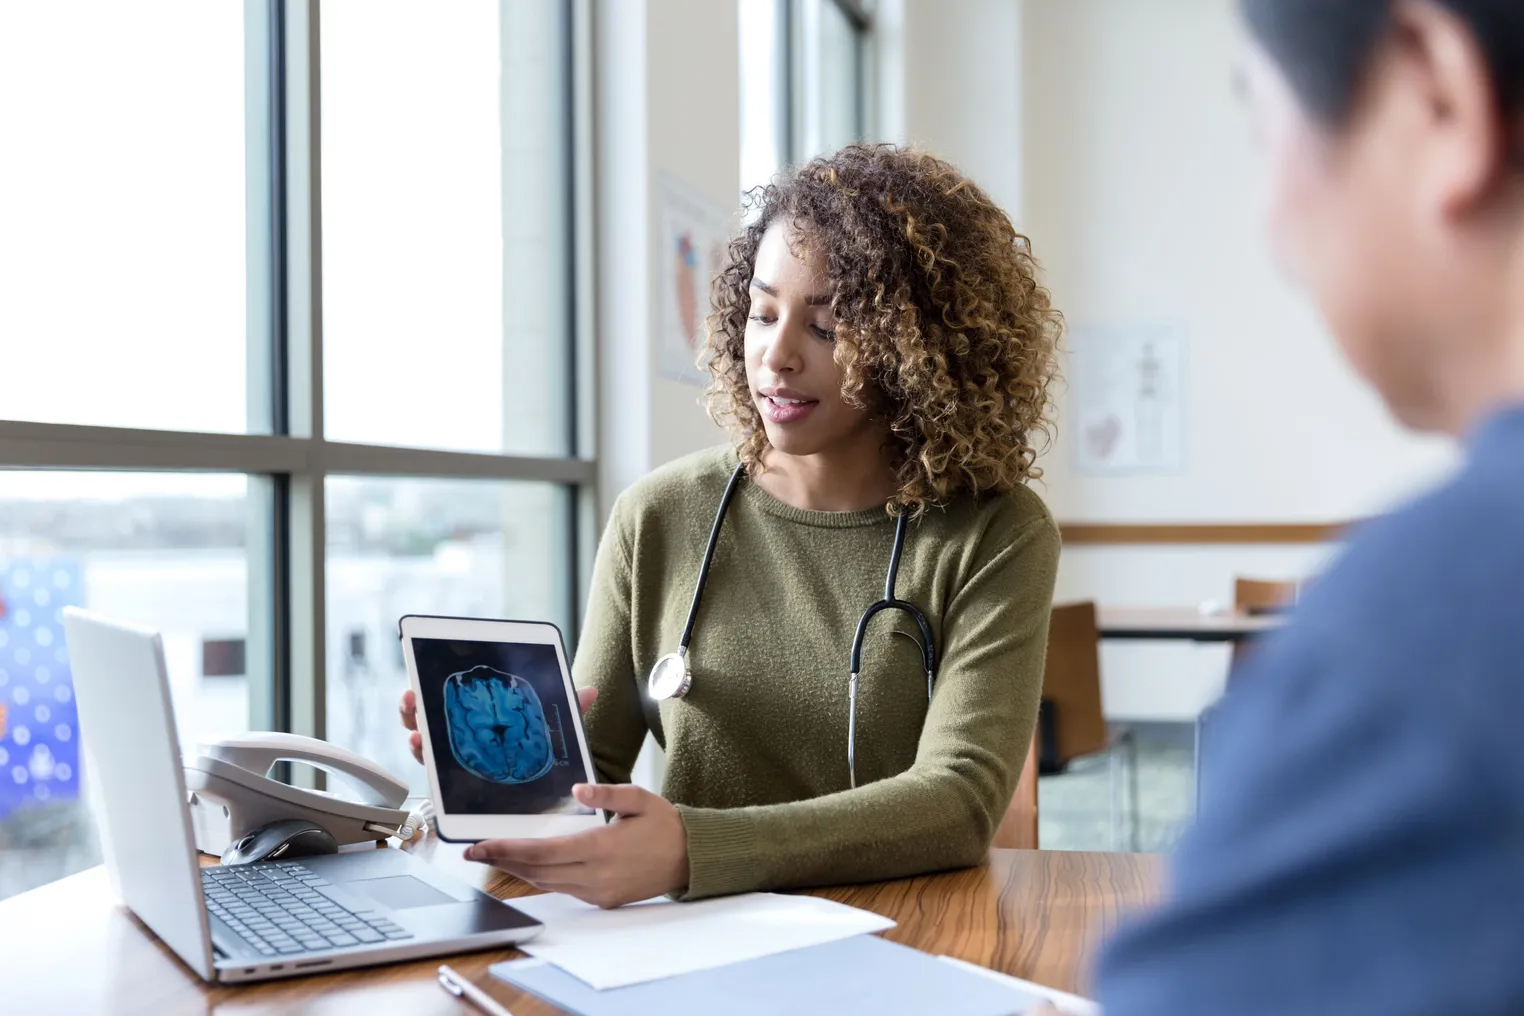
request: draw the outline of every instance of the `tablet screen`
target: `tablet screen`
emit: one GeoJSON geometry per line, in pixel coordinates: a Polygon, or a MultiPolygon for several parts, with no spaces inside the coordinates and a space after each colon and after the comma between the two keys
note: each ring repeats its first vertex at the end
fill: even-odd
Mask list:
{"type": "Polygon", "coordinates": [[[577,745],[573,704],[568,700],[555,647],[549,644],[475,641],[413,637],[411,641],[443,808],[448,813],[486,815],[595,814],[572,798],[571,787],[588,779],[577,745]]]}

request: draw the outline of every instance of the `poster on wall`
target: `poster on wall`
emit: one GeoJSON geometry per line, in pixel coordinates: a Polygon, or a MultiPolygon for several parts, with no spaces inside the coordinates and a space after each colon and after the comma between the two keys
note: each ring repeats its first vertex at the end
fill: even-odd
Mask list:
{"type": "Polygon", "coordinates": [[[663,377],[699,386],[708,385],[708,375],[698,363],[706,339],[706,321],[710,307],[710,282],[721,268],[732,229],[732,211],[709,199],[671,174],[662,173],[658,181],[660,234],[659,270],[661,307],[658,343],[658,369],[663,377]]]}
{"type": "Polygon", "coordinates": [[[1176,474],[1185,470],[1184,421],[1186,340],[1183,327],[1173,324],[1133,324],[1129,325],[1077,327],[1070,332],[1070,439],[1076,455],[1075,468],[1082,475],[1176,474]]]}

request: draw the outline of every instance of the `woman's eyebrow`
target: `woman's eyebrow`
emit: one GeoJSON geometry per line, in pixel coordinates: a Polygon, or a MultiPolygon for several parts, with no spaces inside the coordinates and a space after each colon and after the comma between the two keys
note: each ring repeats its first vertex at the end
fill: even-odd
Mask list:
{"type": "MultiPolygon", "coordinates": [[[[778,291],[771,285],[754,277],[749,286],[777,299],[778,291]]],[[[828,306],[831,302],[831,294],[815,294],[805,298],[805,304],[809,306],[828,306]]]]}

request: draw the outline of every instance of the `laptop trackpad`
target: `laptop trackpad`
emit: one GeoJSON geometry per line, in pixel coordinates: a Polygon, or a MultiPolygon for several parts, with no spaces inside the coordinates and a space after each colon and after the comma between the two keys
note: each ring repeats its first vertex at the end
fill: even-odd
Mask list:
{"type": "Polygon", "coordinates": [[[396,876],[343,882],[343,889],[368,897],[390,909],[403,909],[457,903],[456,899],[436,889],[419,879],[409,875],[396,876]]]}

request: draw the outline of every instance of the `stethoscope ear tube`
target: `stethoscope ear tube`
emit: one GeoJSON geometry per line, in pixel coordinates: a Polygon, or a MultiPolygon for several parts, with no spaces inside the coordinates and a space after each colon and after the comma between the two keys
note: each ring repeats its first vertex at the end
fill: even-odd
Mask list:
{"type": "Polygon", "coordinates": [[[745,464],[738,464],[729,480],[717,510],[700,567],[684,628],[680,638],[678,650],[660,658],[650,671],[647,688],[652,698],[659,701],[685,697],[692,685],[692,675],[686,659],[711,564],[728,507],[745,472],[745,464]]]}
{"type": "Polygon", "coordinates": [[[714,519],[699,572],[684,629],[679,642],[679,653],[685,657],[690,644],[703,594],[721,530],[730,503],[741,480],[745,475],[745,465],[740,463],[732,474],[723,494],[714,519]]]}

